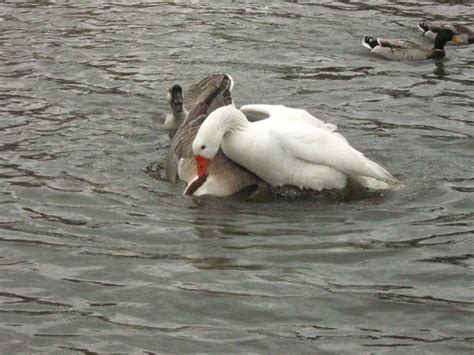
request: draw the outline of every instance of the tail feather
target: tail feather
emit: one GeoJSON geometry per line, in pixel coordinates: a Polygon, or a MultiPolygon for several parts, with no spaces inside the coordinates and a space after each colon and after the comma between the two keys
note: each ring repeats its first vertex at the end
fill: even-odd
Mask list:
{"type": "Polygon", "coordinates": [[[227,76],[230,81],[229,89],[230,93],[233,89],[234,85],[234,81],[232,77],[227,73],[224,75],[227,76]]]}
{"type": "MultiPolygon", "coordinates": [[[[390,173],[387,170],[377,163],[368,158],[362,153],[355,149],[351,147],[352,149],[353,158],[351,158],[351,162],[358,162],[352,165],[350,169],[345,172],[356,180],[359,176],[362,180],[377,180],[380,182],[384,182],[389,185],[395,185],[400,182],[390,173]]],[[[362,186],[367,186],[366,185],[361,182],[362,186]]]]}
{"type": "Polygon", "coordinates": [[[423,21],[421,21],[418,25],[418,27],[421,31],[425,33],[425,32],[429,31],[429,26],[427,22],[423,21]]]}
{"type": "Polygon", "coordinates": [[[351,147],[352,152],[352,156],[347,158],[350,160],[345,169],[341,169],[344,173],[353,178],[365,187],[378,189],[389,188],[399,184],[399,181],[382,166],[368,158],[362,153],[351,147]]]}
{"type": "Polygon", "coordinates": [[[399,183],[398,179],[397,179],[384,168],[377,163],[367,158],[366,158],[364,162],[367,169],[371,174],[366,176],[372,178],[386,182],[389,184],[394,185],[399,183]]]}
{"type": "Polygon", "coordinates": [[[362,40],[362,45],[367,48],[371,50],[380,45],[378,39],[374,37],[368,36],[367,35],[363,41],[362,40]]]}
{"type": "Polygon", "coordinates": [[[391,189],[395,187],[397,185],[393,184],[392,184],[369,177],[361,176],[354,176],[353,179],[362,186],[369,189],[374,190],[382,190],[391,189]]]}

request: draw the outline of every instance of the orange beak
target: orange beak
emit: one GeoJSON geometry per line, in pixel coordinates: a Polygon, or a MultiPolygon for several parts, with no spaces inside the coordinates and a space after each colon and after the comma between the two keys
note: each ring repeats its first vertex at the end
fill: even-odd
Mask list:
{"type": "Polygon", "coordinates": [[[453,36],[452,41],[457,44],[464,44],[464,42],[462,38],[458,35],[454,35],[456,36],[453,36]]]}
{"type": "Polygon", "coordinates": [[[197,173],[198,177],[202,177],[207,176],[207,170],[210,163],[210,160],[199,155],[195,155],[195,158],[197,166],[197,173]]]}

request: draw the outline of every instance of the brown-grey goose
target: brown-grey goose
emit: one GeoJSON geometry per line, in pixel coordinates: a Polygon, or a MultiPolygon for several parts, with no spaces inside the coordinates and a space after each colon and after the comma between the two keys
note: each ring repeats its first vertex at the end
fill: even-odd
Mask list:
{"type": "MultiPolygon", "coordinates": [[[[166,174],[169,181],[174,182],[182,180],[189,184],[185,192],[190,195],[205,195],[228,196],[248,187],[262,182],[255,175],[229,159],[219,150],[208,170],[209,175],[198,177],[196,164],[192,150],[192,144],[201,125],[210,113],[222,106],[233,105],[231,91],[233,87],[233,80],[229,75],[225,74],[210,75],[189,88],[181,97],[184,101],[184,111],[188,112],[185,119],[178,127],[176,132],[171,141],[168,153],[166,169],[166,174]]],[[[169,100],[173,111],[173,100],[169,100]]]]}

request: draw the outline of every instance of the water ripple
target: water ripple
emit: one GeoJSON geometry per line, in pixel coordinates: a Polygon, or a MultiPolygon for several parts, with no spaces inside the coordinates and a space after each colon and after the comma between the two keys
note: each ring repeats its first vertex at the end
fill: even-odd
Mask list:
{"type": "Polygon", "coordinates": [[[85,353],[228,352],[230,346],[238,353],[343,353],[375,351],[470,352],[472,340],[472,237],[473,232],[472,115],[472,47],[448,46],[444,61],[412,63],[382,61],[369,55],[359,44],[366,34],[412,38],[430,45],[415,27],[421,18],[455,20],[471,26],[470,1],[366,1],[270,2],[263,5],[254,1],[219,3],[123,0],[89,2],[7,1],[2,4],[0,43],[0,117],[0,303],[1,353],[85,353]],[[234,96],[236,105],[264,102],[305,108],[319,118],[334,123],[355,147],[393,172],[404,184],[398,191],[335,198],[276,191],[272,196],[195,199],[182,196],[183,184],[170,184],[162,177],[170,137],[161,124],[168,107],[164,93],[173,82],[187,87],[208,74],[227,71],[235,79],[234,96]]]}

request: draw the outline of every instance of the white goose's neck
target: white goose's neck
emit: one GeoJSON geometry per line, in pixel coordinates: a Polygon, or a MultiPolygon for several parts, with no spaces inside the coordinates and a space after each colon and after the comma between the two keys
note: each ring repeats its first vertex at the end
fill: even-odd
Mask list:
{"type": "Polygon", "coordinates": [[[228,109],[224,110],[221,117],[221,124],[224,130],[224,135],[233,132],[247,129],[250,124],[245,115],[239,110],[234,107],[229,106],[228,109]]]}
{"type": "Polygon", "coordinates": [[[225,136],[239,130],[245,130],[250,124],[245,115],[239,110],[235,108],[230,106],[220,108],[215,111],[207,118],[203,124],[206,128],[205,129],[211,134],[221,139],[225,136]]]}
{"type": "Polygon", "coordinates": [[[231,106],[224,106],[226,107],[221,107],[211,113],[202,124],[193,143],[193,150],[194,154],[205,154],[204,157],[212,159],[217,154],[219,147],[232,137],[234,133],[245,131],[250,125],[245,115],[239,110],[231,106]]]}

